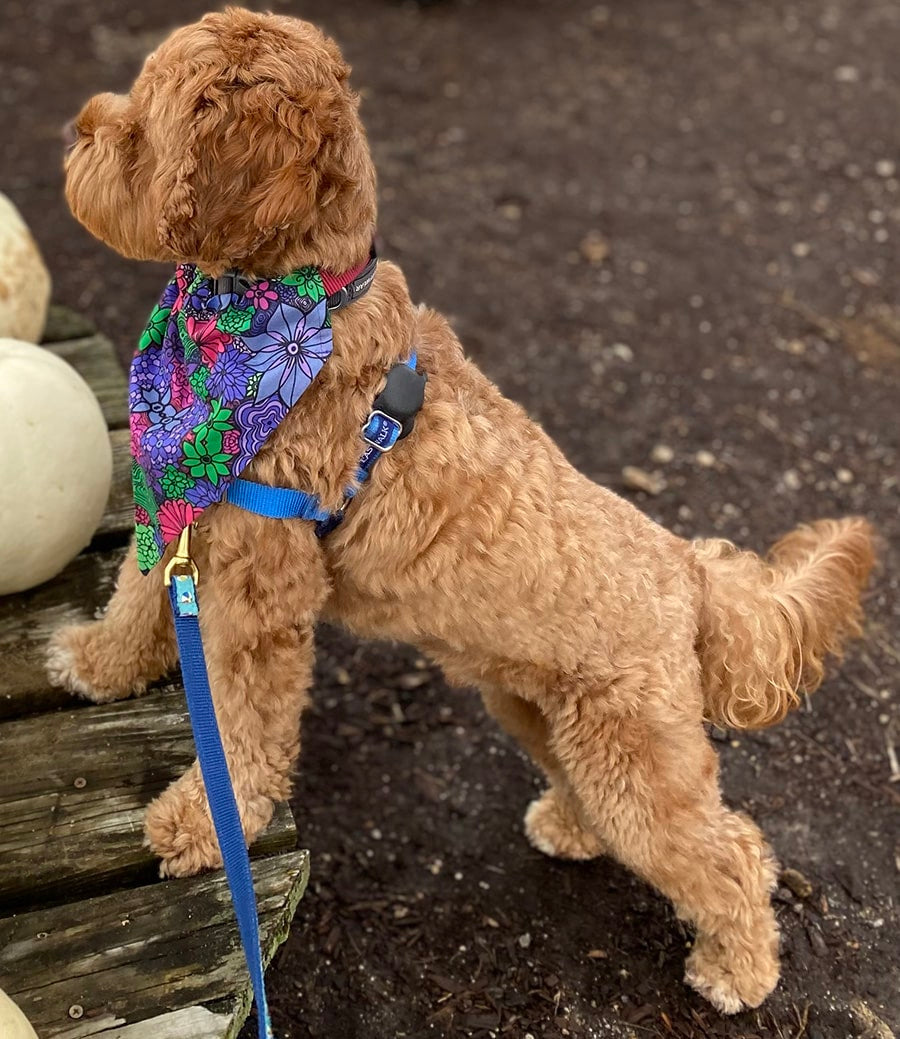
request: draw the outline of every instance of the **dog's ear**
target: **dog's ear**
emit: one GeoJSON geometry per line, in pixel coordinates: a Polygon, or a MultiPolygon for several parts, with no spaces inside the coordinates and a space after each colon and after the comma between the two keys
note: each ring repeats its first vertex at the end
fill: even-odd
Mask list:
{"type": "Polygon", "coordinates": [[[350,160],[350,143],[360,135],[355,118],[355,101],[339,80],[306,92],[306,96],[292,96],[277,82],[209,84],[166,145],[167,154],[160,170],[162,198],[158,232],[161,243],[178,259],[190,259],[212,266],[236,264],[255,254],[268,241],[287,228],[301,235],[311,230],[323,210],[360,175],[350,160]]]}

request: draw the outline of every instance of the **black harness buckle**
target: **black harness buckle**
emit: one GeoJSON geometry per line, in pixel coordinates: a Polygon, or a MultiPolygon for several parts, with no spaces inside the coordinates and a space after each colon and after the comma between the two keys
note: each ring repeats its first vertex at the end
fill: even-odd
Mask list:
{"type": "Polygon", "coordinates": [[[243,296],[251,286],[251,282],[238,269],[229,269],[222,275],[212,280],[212,296],[229,296],[234,295],[243,296]]]}

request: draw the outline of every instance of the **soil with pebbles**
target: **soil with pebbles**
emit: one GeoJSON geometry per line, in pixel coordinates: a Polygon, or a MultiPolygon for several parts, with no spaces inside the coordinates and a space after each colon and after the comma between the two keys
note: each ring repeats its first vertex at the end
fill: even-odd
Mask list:
{"type": "MultiPolygon", "coordinates": [[[[520,816],[542,785],[531,766],[486,719],[474,693],[448,689],[438,674],[406,648],[366,645],[325,629],[294,802],[304,842],[313,852],[313,878],[286,945],[269,973],[277,1032],[285,1039],[456,1036],[566,1037],[886,1037],[898,1021],[898,870],[897,687],[900,674],[898,470],[900,163],[896,132],[900,79],[900,10],[893,2],[679,0],[392,3],[387,0],[306,0],[301,10],[337,35],[352,62],[380,173],[383,252],[403,264],[414,294],[449,314],[473,358],[556,437],[576,465],[684,535],[716,533],[760,549],[795,521],[861,511],[879,523],[885,565],[869,599],[870,635],[808,706],[773,731],[717,734],[727,798],[759,820],[788,872],[775,895],[783,933],[784,980],[763,1009],[725,1021],[681,984],[682,962],[690,937],[656,894],[609,860],[570,866],[545,859],[523,841],[520,816]]],[[[123,88],[166,26],[202,13],[203,1],[134,5],[117,0],[4,0],[0,97],[5,128],[0,185],[22,207],[53,269],[57,299],[85,311],[128,352],[165,276],[164,269],[120,260],[74,225],[62,202],[57,128],[91,91],[123,88]]]]}

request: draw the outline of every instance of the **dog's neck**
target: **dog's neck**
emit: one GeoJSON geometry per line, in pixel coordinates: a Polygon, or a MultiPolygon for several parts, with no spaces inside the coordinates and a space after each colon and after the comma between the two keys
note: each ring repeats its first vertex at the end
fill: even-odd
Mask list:
{"type": "Polygon", "coordinates": [[[190,260],[211,276],[218,276],[230,269],[238,269],[249,278],[282,277],[301,267],[313,266],[325,271],[342,272],[353,268],[367,260],[374,236],[374,227],[366,227],[353,234],[323,234],[297,235],[288,229],[255,249],[251,255],[235,260],[204,261],[195,258],[190,260]]]}

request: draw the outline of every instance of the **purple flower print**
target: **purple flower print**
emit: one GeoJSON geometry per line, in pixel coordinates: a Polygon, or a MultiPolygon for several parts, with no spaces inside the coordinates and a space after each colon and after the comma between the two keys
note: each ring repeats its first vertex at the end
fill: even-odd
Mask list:
{"type": "Polygon", "coordinates": [[[253,373],[247,363],[247,355],[239,351],[232,346],[227,346],[218,357],[207,381],[207,389],[214,395],[227,402],[242,398],[246,391],[248,381],[253,373]]]}
{"type": "Polygon", "coordinates": [[[142,389],[138,402],[130,404],[133,413],[147,413],[152,426],[169,419],[175,415],[176,409],[171,402],[171,388],[163,386],[157,388],[149,387],[142,389]]]}
{"type": "MultiPolygon", "coordinates": [[[[141,456],[145,456],[152,465],[144,467],[155,472],[161,472],[167,463],[176,461],[180,455],[180,444],[177,433],[164,427],[162,424],[150,427],[143,435],[141,439],[141,456]]],[[[139,463],[143,462],[144,458],[138,457],[139,463]]]]}
{"type": "Polygon", "coordinates": [[[185,497],[192,505],[201,510],[221,500],[225,493],[225,484],[221,482],[216,488],[206,477],[196,480],[194,485],[186,490],[185,497]]]}
{"type": "Polygon", "coordinates": [[[211,289],[210,281],[206,278],[191,292],[189,299],[190,305],[197,311],[202,311],[208,309],[209,301],[212,294],[211,289]]]}
{"type": "Polygon", "coordinates": [[[275,277],[252,284],[237,280],[228,292],[216,294],[217,284],[192,265],[180,265],[149,320],[133,363],[129,388],[131,442],[139,567],[146,572],[158,563],[164,547],[185,524],[225,496],[228,487],[260,451],[331,354],[331,332],[323,288],[315,271],[304,283],[275,277]]]}
{"type": "Polygon", "coordinates": [[[237,474],[253,459],[267,439],[276,428],[287,412],[287,408],[278,397],[274,397],[262,402],[247,401],[239,406],[234,414],[234,422],[239,434],[239,450],[233,470],[237,474]]]}
{"type": "Polygon", "coordinates": [[[132,394],[144,388],[153,386],[159,378],[160,357],[149,350],[136,354],[131,367],[130,379],[132,394]]]}
{"type": "Polygon", "coordinates": [[[179,287],[176,280],[172,279],[167,285],[159,302],[159,306],[163,308],[169,308],[173,305],[179,294],[179,287]]]}
{"type": "Polygon", "coordinates": [[[277,395],[288,407],[293,405],[322,368],[332,350],[332,335],[328,320],[326,304],[324,298],[307,316],[280,303],[273,312],[264,332],[244,338],[244,343],[252,353],[247,359],[248,365],[255,371],[263,373],[256,391],[256,401],[277,395]]]}

